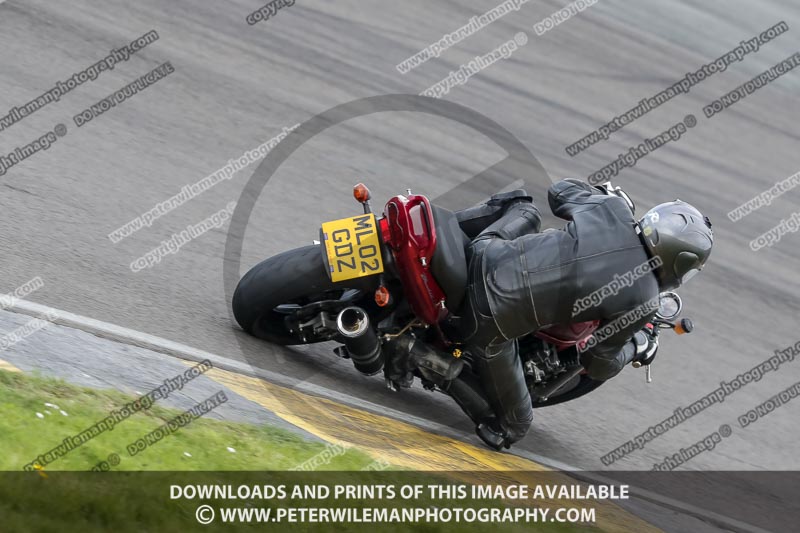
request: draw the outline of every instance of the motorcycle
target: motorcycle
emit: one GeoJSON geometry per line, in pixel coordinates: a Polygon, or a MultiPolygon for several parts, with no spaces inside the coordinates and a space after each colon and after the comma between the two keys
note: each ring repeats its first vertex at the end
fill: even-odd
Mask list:
{"type": "MultiPolygon", "coordinates": [[[[419,378],[424,388],[452,395],[459,388],[462,408],[475,420],[491,412],[477,377],[470,352],[445,327],[448,317],[454,315],[465,296],[467,285],[467,247],[474,234],[494,221],[491,213],[471,218],[469,209],[455,213],[431,204],[425,195],[408,193],[390,198],[379,215],[372,212],[369,189],[359,182],[354,188],[354,198],[364,207],[361,215],[323,223],[314,244],[285,252],[257,264],[239,281],[232,302],[235,318],[246,332],[279,345],[310,344],[331,341],[338,343],[335,354],[351,359],[358,372],[373,376],[398,359],[412,362],[409,379],[419,378]]],[[[591,379],[580,362],[580,349],[590,338],[599,325],[598,321],[550,326],[518,339],[521,362],[534,408],[556,405],[589,394],[604,382],[591,379]]],[[[676,320],[684,304],[674,291],[660,294],[659,307],[648,334],[656,338],[663,328],[681,334],[693,331],[691,319],[676,320]]],[[[635,210],[632,200],[620,189],[605,183],[605,193],[620,195],[635,210]]],[[[387,379],[387,386],[396,391],[397,380],[387,379]]],[[[646,364],[648,383],[650,379],[650,364],[646,364]]]]}

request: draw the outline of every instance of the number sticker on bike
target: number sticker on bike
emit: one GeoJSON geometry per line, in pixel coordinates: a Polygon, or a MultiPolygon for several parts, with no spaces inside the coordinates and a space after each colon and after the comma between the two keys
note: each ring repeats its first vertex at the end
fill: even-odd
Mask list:
{"type": "Polygon", "coordinates": [[[336,282],[381,273],[384,269],[381,251],[380,241],[374,214],[365,214],[359,216],[327,222],[322,225],[321,233],[326,252],[327,263],[332,281],[336,282]]]}

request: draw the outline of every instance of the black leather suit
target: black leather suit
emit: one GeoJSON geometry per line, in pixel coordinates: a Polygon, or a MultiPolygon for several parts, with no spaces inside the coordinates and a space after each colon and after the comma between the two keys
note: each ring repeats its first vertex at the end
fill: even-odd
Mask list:
{"type": "MultiPolygon", "coordinates": [[[[650,272],[615,294],[573,316],[573,304],[612,281],[615,274],[621,275],[648,261],[648,254],[636,231],[636,219],[623,199],[605,194],[581,181],[565,180],[550,186],[548,200],[552,213],[568,222],[564,229],[539,232],[541,217],[529,196],[510,202],[501,218],[479,233],[468,249],[469,281],[467,296],[454,322],[474,358],[490,404],[511,442],[521,439],[529,429],[533,416],[530,395],[525,381],[515,339],[550,325],[600,320],[600,328],[657,297],[659,292],[656,276],[650,272]]],[[[613,377],[633,358],[632,336],[652,319],[653,311],[597,343],[581,356],[591,378],[603,380],[613,377]]]]}

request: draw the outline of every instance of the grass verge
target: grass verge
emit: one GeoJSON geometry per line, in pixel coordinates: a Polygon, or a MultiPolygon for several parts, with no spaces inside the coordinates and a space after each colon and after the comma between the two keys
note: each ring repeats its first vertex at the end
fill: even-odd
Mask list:
{"type": "MultiPolygon", "coordinates": [[[[126,451],[127,446],[179,415],[180,411],[153,405],[150,409],[139,412],[47,465],[45,470],[90,470],[113,454],[119,456],[119,464],[112,466],[112,470],[149,471],[288,470],[324,451],[326,444],[307,440],[289,431],[272,426],[235,423],[206,418],[197,419],[132,457],[126,451]]],[[[77,435],[135,398],[113,390],[99,390],[71,385],[60,380],[0,371],[0,470],[20,470],[38,456],[61,444],[65,438],[77,435]]],[[[359,470],[374,462],[368,455],[351,448],[332,457],[328,463],[318,466],[319,470],[359,470]]]]}

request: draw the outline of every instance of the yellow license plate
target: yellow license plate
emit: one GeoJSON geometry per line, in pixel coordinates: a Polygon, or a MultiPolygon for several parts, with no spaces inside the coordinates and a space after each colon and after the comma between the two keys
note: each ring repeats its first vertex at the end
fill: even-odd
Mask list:
{"type": "Polygon", "coordinates": [[[335,282],[382,273],[384,269],[382,258],[380,239],[374,214],[366,214],[358,216],[327,222],[322,225],[321,234],[325,249],[331,280],[335,282]]]}

